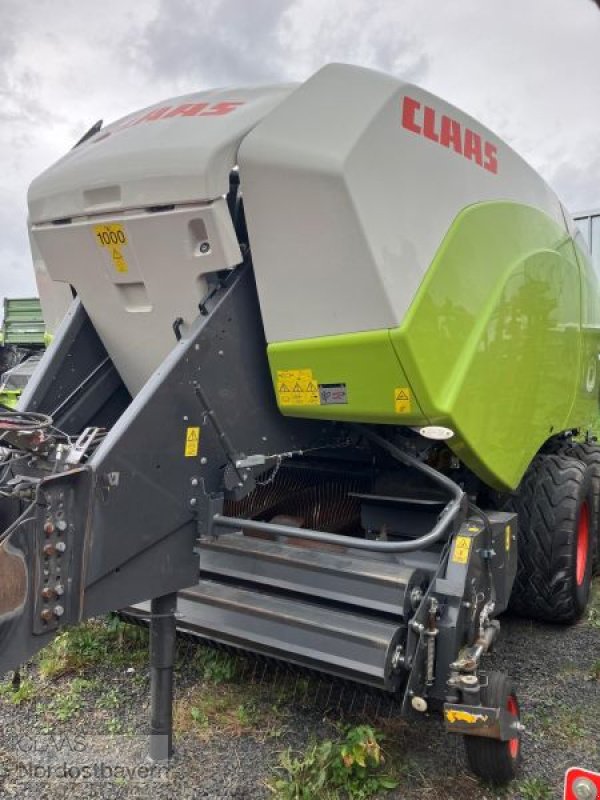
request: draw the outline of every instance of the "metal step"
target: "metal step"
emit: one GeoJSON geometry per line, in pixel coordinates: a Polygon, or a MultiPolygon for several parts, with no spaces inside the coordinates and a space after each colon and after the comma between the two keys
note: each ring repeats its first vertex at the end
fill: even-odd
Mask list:
{"type": "Polygon", "coordinates": [[[346,554],[338,548],[334,551],[294,545],[278,541],[232,533],[222,535],[212,540],[200,540],[199,547],[201,576],[221,576],[308,595],[312,598],[321,598],[368,610],[404,617],[412,612],[410,592],[423,581],[423,573],[396,561],[382,561],[363,555],[346,554]]]}
{"type": "MultiPolygon", "coordinates": [[[[178,593],[177,629],[186,633],[293,663],[394,692],[400,684],[401,674],[392,667],[393,656],[404,628],[397,624],[377,620],[358,613],[345,612],[264,592],[238,588],[210,580],[201,580],[197,585],[178,593]]],[[[137,611],[149,611],[150,603],[134,606],[137,611]]]]}

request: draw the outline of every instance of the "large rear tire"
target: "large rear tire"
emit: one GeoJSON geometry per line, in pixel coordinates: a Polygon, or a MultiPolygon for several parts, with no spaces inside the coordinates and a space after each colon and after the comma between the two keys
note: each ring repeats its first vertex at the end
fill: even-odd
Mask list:
{"type": "Polygon", "coordinates": [[[562,455],[540,455],[533,461],[511,503],[519,518],[518,553],[518,568],[510,603],[511,608],[520,615],[546,621],[566,624],[573,623],[581,617],[589,601],[592,567],[592,541],[598,535],[595,514],[594,477],[591,467],[578,460],[562,455]]]}
{"type": "Polygon", "coordinates": [[[576,442],[572,440],[566,440],[561,445],[557,453],[580,460],[589,467],[592,473],[592,479],[594,498],[592,553],[592,575],[600,574],[600,444],[593,441],[576,442]]]}
{"type": "MultiPolygon", "coordinates": [[[[464,744],[468,762],[472,771],[484,781],[497,785],[503,785],[514,779],[517,775],[521,759],[521,749],[520,734],[517,730],[513,739],[505,741],[473,736],[464,736],[464,744]]],[[[481,695],[482,706],[498,707],[508,710],[515,718],[515,722],[519,722],[520,715],[519,704],[510,679],[502,672],[490,672],[488,676],[488,685],[482,688],[481,695]]]]}

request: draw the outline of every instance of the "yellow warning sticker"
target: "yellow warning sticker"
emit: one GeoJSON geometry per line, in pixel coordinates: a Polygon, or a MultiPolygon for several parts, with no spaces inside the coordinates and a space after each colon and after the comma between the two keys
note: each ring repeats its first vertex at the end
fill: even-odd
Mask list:
{"type": "Polygon", "coordinates": [[[507,552],[510,551],[511,545],[511,527],[510,525],[506,525],[505,530],[505,549],[507,552]]]}
{"type": "Polygon", "coordinates": [[[189,426],[186,431],[186,435],[184,453],[185,457],[194,457],[198,456],[200,436],[200,427],[189,426]]]}
{"type": "Polygon", "coordinates": [[[452,558],[453,563],[466,564],[468,560],[472,540],[471,537],[465,536],[457,536],[455,540],[452,558]]]}
{"type": "Polygon", "coordinates": [[[399,387],[394,389],[394,398],[395,414],[406,414],[411,412],[411,390],[407,387],[399,387]]]}
{"type": "Polygon", "coordinates": [[[446,709],[445,713],[445,717],[448,723],[463,722],[469,724],[475,724],[479,722],[485,723],[489,719],[488,715],[477,713],[472,713],[464,710],[452,709],[446,709]]]}
{"type": "Polygon", "coordinates": [[[320,405],[320,394],[318,384],[312,373],[312,369],[301,369],[299,370],[278,370],[276,380],[277,384],[276,388],[278,400],[281,406],[305,405],[320,405]]]}
{"type": "Polygon", "coordinates": [[[108,254],[112,261],[115,271],[122,274],[128,272],[129,268],[126,260],[122,252],[122,248],[128,244],[127,236],[123,225],[119,224],[103,224],[94,226],[94,232],[98,246],[104,249],[108,254]]]}

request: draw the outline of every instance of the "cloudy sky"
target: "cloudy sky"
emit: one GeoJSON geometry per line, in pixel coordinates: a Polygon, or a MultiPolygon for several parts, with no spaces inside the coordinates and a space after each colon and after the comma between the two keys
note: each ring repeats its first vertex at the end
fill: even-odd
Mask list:
{"type": "Polygon", "coordinates": [[[326,62],[339,61],[375,68],[415,82],[466,110],[508,141],[544,175],[572,211],[600,205],[600,11],[591,0],[285,0],[0,0],[0,298],[35,292],[26,234],[26,193],[30,180],[64,153],[100,117],[106,122],[166,97],[204,88],[303,80],[326,62]]]}

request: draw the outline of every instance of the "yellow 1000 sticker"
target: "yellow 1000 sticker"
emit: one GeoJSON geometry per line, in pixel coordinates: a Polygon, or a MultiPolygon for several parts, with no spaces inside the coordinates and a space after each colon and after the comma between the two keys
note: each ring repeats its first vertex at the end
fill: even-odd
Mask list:
{"type": "Polygon", "coordinates": [[[112,261],[115,271],[122,274],[127,273],[129,269],[127,262],[122,252],[122,248],[128,244],[127,236],[123,225],[115,223],[109,224],[94,225],[94,232],[98,246],[105,249],[112,261]]]}

